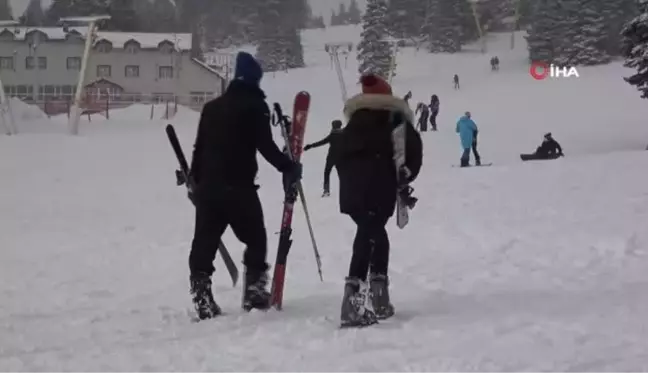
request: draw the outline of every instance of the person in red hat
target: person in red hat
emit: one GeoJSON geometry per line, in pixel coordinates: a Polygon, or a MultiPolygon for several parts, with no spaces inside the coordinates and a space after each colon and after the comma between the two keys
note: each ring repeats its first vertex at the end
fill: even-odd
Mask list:
{"type": "Polygon", "coordinates": [[[336,164],[339,180],[339,200],[341,212],[350,216],[358,227],[353,244],[353,252],[345,287],[341,310],[341,327],[355,327],[369,325],[394,315],[394,308],[390,301],[388,289],[388,270],[390,243],[385,226],[395,212],[397,188],[397,172],[393,157],[392,130],[399,124],[406,120],[406,166],[410,172],[409,183],[417,177],[422,163],[422,144],[420,135],[413,126],[414,114],[405,100],[394,96],[390,85],[382,78],[372,73],[361,77],[362,92],[345,102],[344,113],[348,122],[340,135],[336,164]],[[368,298],[372,300],[369,307],[365,307],[368,298]],[[369,276],[368,291],[366,284],[369,276]]]}

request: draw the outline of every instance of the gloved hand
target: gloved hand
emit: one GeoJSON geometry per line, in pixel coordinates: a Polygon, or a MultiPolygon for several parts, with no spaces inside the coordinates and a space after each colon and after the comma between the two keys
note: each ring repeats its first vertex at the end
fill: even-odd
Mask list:
{"type": "Polygon", "coordinates": [[[302,177],[303,168],[301,163],[297,162],[294,162],[291,167],[284,171],[283,178],[284,190],[287,190],[291,186],[300,181],[302,177]]]}
{"type": "Polygon", "coordinates": [[[309,144],[307,145],[305,145],[303,149],[305,151],[307,151],[313,147],[309,144]]]}

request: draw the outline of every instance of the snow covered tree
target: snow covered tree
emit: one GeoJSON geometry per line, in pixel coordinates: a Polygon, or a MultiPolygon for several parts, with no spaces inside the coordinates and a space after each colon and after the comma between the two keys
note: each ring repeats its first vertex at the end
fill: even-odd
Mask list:
{"type": "Polygon", "coordinates": [[[345,5],[343,2],[339,3],[339,9],[338,7],[337,17],[339,24],[340,25],[344,25],[348,24],[348,15],[347,10],[345,5]]]}
{"type": "Polygon", "coordinates": [[[44,24],[45,16],[42,6],[41,0],[30,0],[29,4],[21,18],[22,23],[27,26],[41,26],[44,24]]]}
{"type": "Polygon", "coordinates": [[[428,6],[426,13],[426,17],[423,28],[423,32],[428,42],[428,48],[431,53],[454,53],[461,50],[461,31],[460,20],[458,16],[456,2],[453,0],[430,0],[428,6]]]}
{"type": "Polygon", "coordinates": [[[534,5],[529,25],[528,34],[526,37],[529,54],[529,58],[531,62],[540,62],[551,63],[559,54],[561,47],[562,34],[565,30],[561,16],[562,9],[560,5],[560,0],[538,0],[534,5]]]}
{"type": "Polygon", "coordinates": [[[361,40],[357,47],[358,51],[359,71],[362,74],[371,72],[381,76],[386,79],[389,78],[393,52],[389,42],[384,39],[388,37],[387,21],[387,6],[384,0],[368,0],[366,12],[363,17],[363,30],[361,34],[361,40]]]}
{"type": "Polygon", "coordinates": [[[108,8],[108,14],[112,17],[108,21],[104,29],[108,30],[123,31],[128,32],[139,31],[139,20],[135,8],[135,3],[131,0],[110,0],[108,8]]]}
{"type": "Polygon", "coordinates": [[[0,0],[0,20],[12,20],[13,18],[12,10],[10,5],[9,0],[0,0]]]}
{"type": "Polygon", "coordinates": [[[471,4],[469,0],[452,0],[454,3],[454,9],[453,16],[457,21],[459,26],[460,38],[462,44],[479,38],[479,31],[477,27],[471,4]]]}
{"type": "Polygon", "coordinates": [[[356,25],[361,23],[362,21],[362,13],[359,7],[357,0],[351,0],[347,13],[347,20],[349,24],[351,24],[356,25]]]}
{"type": "Polygon", "coordinates": [[[599,0],[572,0],[565,4],[565,10],[562,14],[563,20],[567,22],[561,41],[557,55],[554,62],[562,66],[585,65],[594,65],[606,63],[610,61],[609,55],[604,50],[606,37],[604,20],[601,14],[600,4],[599,0]]]}
{"type": "Polygon", "coordinates": [[[257,51],[257,56],[265,71],[270,71],[285,70],[289,68],[296,68],[304,66],[303,49],[298,27],[300,22],[298,16],[295,12],[302,12],[299,8],[293,1],[281,0],[266,0],[260,8],[259,13],[259,22],[261,26],[259,34],[259,43],[257,51]]]}
{"type": "Polygon", "coordinates": [[[425,19],[426,9],[426,1],[416,0],[391,0],[388,7],[389,27],[390,34],[398,38],[410,38],[420,36],[425,19]]]}
{"type": "Polygon", "coordinates": [[[604,17],[606,38],[605,43],[605,50],[611,55],[620,55],[621,36],[621,32],[625,23],[631,20],[635,17],[639,15],[639,11],[636,0],[608,0],[602,1],[601,8],[601,15],[604,17]]]}
{"type": "Polygon", "coordinates": [[[642,98],[648,98],[648,0],[640,0],[639,4],[641,10],[641,14],[626,24],[622,31],[622,43],[621,50],[622,54],[625,58],[624,66],[630,68],[636,69],[637,73],[623,79],[634,86],[640,91],[642,98]]]}

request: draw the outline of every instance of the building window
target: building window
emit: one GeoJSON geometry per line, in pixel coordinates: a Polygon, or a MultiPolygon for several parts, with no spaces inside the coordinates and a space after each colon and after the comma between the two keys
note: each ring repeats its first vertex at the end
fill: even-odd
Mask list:
{"type": "Polygon", "coordinates": [[[14,70],[14,58],[12,57],[0,57],[0,69],[5,70],[14,70]]]}
{"type": "Polygon", "coordinates": [[[102,41],[98,43],[96,47],[97,51],[101,53],[108,53],[112,51],[112,46],[109,42],[103,41],[102,41]]]}
{"type": "Polygon", "coordinates": [[[159,50],[164,54],[172,54],[174,50],[174,45],[168,42],[164,42],[159,45],[159,50]]]}
{"type": "Polygon", "coordinates": [[[110,77],[111,77],[111,66],[109,65],[98,65],[97,68],[97,77],[103,78],[110,77]]]}
{"type": "Polygon", "coordinates": [[[157,103],[162,103],[169,102],[173,101],[174,97],[173,93],[153,93],[152,96],[154,102],[157,103]]]}
{"type": "Polygon", "coordinates": [[[125,77],[132,78],[136,78],[140,76],[140,67],[136,65],[129,65],[125,67],[125,77]]]}
{"type": "Polygon", "coordinates": [[[75,70],[79,71],[81,68],[81,57],[68,57],[66,63],[67,70],[75,70]]]}
{"type": "Polygon", "coordinates": [[[41,70],[46,70],[47,68],[47,57],[38,57],[38,68],[41,70]]]}
{"type": "Polygon", "coordinates": [[[126,52],[133,54],[137,53],[139,49],[138,45],[134,42],[130,42],[126,44],[125,48],[126,52]]]}
{"type": "Polygon", "coordinates": [[[191,99],[191,103],[196,105],[200,105],[205,103],[206,102],[211,99],[214,94],[213,92],[190,92],[191,99]]]}
{"type": "Polygon", "coordinates": [[[29,56],[25,58],[25,68],[28,70],[33,70],[35,67],[35,59],[33,56],[29,56]]]}
{"type": "Polygon", "coordinates": [[[171,66],[160,66],[159,69],[158,74],[158,78],[161,79],[172,79],[173,77],[173,67],[171,66]]]}

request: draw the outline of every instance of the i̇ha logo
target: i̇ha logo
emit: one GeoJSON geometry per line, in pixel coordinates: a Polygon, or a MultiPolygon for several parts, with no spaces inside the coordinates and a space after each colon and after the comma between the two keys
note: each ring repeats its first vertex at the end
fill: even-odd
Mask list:
{"type": "Polygon", "coordinates": [[[530,67],[529,73],[534,79],[538,80],[542,80],[548,77],[555,78],[559,78],[580,77],[578,72],[575,67],[564,67],[556,66],[552,64],[547,64],[543,62],[533,62],[530,67]]]}

